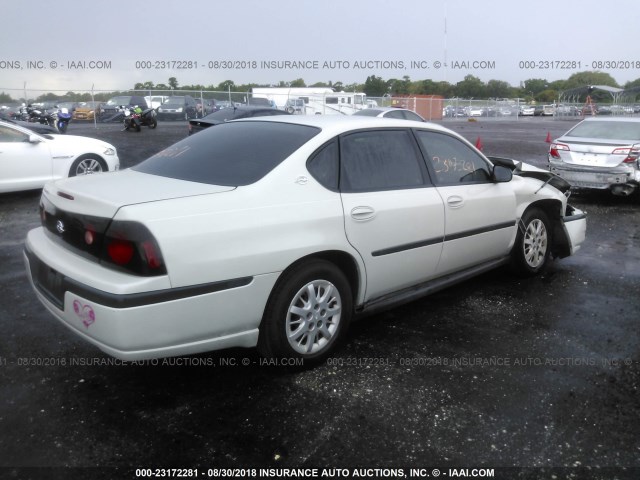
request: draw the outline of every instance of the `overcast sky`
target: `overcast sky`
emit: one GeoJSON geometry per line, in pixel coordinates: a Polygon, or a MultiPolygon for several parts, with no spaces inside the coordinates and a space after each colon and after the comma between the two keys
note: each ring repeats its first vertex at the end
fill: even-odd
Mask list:
{"type": "Polygon", "coordinates": [[[526,2],[515,0],[313,0],[260,0],[228,1],[206,0],[137,2],[85,0],[3,0],[0,33],[0,91],[26,90],[110,90],[131,88],[138,82],[167,83],[168,78],[177,77],[179,84],[216,85],[225,80],[243,83],[275,83],[303,78],[308,85],[317,82],[363,83],[369,75],[391,78],[446,80],[454,84],[470,74],[484,80],[503,80],[514,86],[529,78],[563,79],[578,71],[593,70],[607,71],[620,85],[640,77],[640,51],[637,38],[640,19],[639,0],[539,0],[526,2]],[[282,62],[301,62],[301,68],[282,62]]]}

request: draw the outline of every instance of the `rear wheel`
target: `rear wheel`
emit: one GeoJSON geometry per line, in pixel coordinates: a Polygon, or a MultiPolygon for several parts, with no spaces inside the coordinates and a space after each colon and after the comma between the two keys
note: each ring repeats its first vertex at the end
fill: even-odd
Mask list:
{"type": "Polygon", "coordinates": [[[91,155],[87,155],[77,159],[71,166],[69,174],[70,177],[104,172],[108,170],[108,168],[104,160],[96,156],[91,155]]]}
{"type": "Polygon", "coordinates": [[[542,209],[535,208],[526,211],[520,221],[518,227],[518,232],[515,244],[512,251],[512,265],[517,273],[526,276],[534,275],[541,271],[548,263],[550,257],[552,241],[552,227],[547,215],[542,209]]]}
{"type": "Polygon", "coordinates": [[[258,348],[261,354],[267,357],[284,358],[298,358],[312,364],[324,360],[343,340],[351,317],[352,309],[352,294],[350,286],[344,274],[332,263],[322,260],[314,260],[298,265],[283,275],[276,285],[267,305],[261,327],[258,348]]]}

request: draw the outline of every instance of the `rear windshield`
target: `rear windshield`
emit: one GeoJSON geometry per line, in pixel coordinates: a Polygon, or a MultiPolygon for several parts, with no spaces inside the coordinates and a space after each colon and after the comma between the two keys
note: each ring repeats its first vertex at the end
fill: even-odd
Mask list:
{"type": "Polygon", "coordinates": [[[178,142],[137,165],[132,169],[145,173],[195,182],[226,186],[239,186],[252,184],[263,177],[301,146],[320,132],[319,128],[292,124],[254,121],[221,124],[213,128],[209,128],[178,142]]]}
{"type": "Polygon", "coordinates": [[[607,139],[628,140],[636,142],[640,142],[640,122],[610,121],[586,121],[577,125],[576,127],[566,134],[566,136],[573,137],[591,138],[600,139],[607,139]]]}

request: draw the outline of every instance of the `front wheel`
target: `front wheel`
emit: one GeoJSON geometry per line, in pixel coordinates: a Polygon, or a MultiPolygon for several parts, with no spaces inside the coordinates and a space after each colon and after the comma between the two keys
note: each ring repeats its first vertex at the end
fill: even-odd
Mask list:
{"type": "Polygon", "coordinates": [[[262,355],[271,358],[296,358],[314,364],[324,360],[344,339],[352,313],[352,293],[350,285],[344,274],[332,263],[322,260],[313,260],[298,265],[284,274],[275,286],[266,308],[260,331],[258,349],[262,355]]]}
{"type": "Polygon", "coordinates": [[[157,126],[157,120],[154,118],[152,118],[149,122],[148,126],[149,126],[150,129],[155,129],[157,126]]]}
{"type": "Polygon", "coordinates": [[[103,172],[109,170],[104,160],[96,156],[89,155],[89,156],[80,157],[73,163],[70,169],[69,176],[72,177],[82,175],[86,175],[103,172]]]}
{"type": "Polygon", "coordinates": [[[515,244],[512,251],[512,265],[516,272],[524,276],[531,276],[536,274],[542,270],[547,264],[550,257],[552,241],[552,229],[551,224],[545,212],[537,208],[533,208],[525,212],[518,225],[518,232],[515,244]]]}

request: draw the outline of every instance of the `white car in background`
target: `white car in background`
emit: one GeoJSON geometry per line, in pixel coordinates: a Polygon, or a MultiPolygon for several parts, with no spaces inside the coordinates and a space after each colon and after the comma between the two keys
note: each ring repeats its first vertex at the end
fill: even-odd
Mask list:
{"type": "Polygon", "coordinates": [[[286,115],[230,121],[186,138],[133,167],[114,174],[63,180],[46,185],[41,198],[41,226],[29,232],[25,244],[25,266],[38,298],[55,317],[81,337],[113,356],[127,360],[183,355],[231,347],[256,347],[267,357],[299,358],[313,363],[327,358],[345,336],[351,316],[373,312],[406,302],[500,266],[509,265],[525,276],[539,273],[552,257],[564,257],[576,253],[585,237],[586,215],[566,203],[569,184],[550,172],[503,159],[489,159],[456,133],[435,124],[395,119],[354,116],[318,116],[286,115]]]}
{"type": "Polygon", "coordinates": [[[0,193],[42,188],[49,181],[63,178],[119,170],[119,159],[115,147],[101,140],[80,136],[39,134],[15,124],[0,121],[0,193]]]}
{"type": "Polygon", "coordinates": [[[534,116],[535,112],[535,107],[533,106],[520,106],[519,116],[534,116]]]}
{"type": "Polygon", "coordinates": [[[145,96],[144,98],[147,103],[148,108],[156,109],[159,107],[171,97],[167,96],[163,96],[155,95],[153,96],[145,96]]]}
{"type": "Polygon", "coordinates": [[[640,185],[640,118],[618,117],[604,118],[596,117],[583,120],[550,144],[548,158],[550,171],[563,178],[577,188],[608,190],[615,195],[626,196],[637,193],[640,185]]]}
{"type": "Polygon", "coordinates": [[[364,116],[377,117],[392,118],[410,120],[424,122],[425,120],[420,115],[409,109],[392,107],[377,107],[373,108],[370,108],[357,111],[352,115],[359,116],[364,116]]]}

